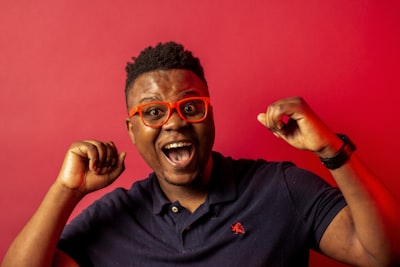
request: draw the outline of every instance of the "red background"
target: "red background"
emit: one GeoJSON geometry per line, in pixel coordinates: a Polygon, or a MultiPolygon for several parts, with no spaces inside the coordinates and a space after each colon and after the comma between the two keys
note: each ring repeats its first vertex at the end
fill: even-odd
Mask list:
{"type": "MultiPolygon", "coordinates": [[[[145,177],[150,171],[138,155],[125,130],[124,120],[126,115],[123,91],[125,75],[124,68],[127,61],[147,46],[162,41],[174,40],[182,43],[202,59],[209,85],[215,114],[217,130],[215,149],[233,157],[261,157],[271,160],[290,160],[302,167],[308,168],[332,181],[315,156],[308,152],[297,151],[274,137],[256,121],[257,114],[265,110],[268,103],[283,97],[302,95],[334,131],[347,133],[354,140],[363,159],[395,195],[400,195],[400,178],[397,172],[400,144],[398,136],[399,124],[398,116],[400,75],[400,31],[399,22],[400,2],[396,0],[380,1],[317,0],[309,1],[262,0],[258,1],[207,0],[199,1],[122,1],[40,0],[36,1],[2,0],[0,4],[0,147],[1,187],[0,202],[1,217],[0,238],[0,256],[2,257],[13,238],[32,214],[56,176],[66,150],[71,142],[82,139],[114,140],[120,150],[128,151],[127,171],[111,187],[86,197],[76,211],[116,186],[129,186],[133,180],[145,177]]],[[[341,266],[313,253],[311,266],[341,266]]]]}

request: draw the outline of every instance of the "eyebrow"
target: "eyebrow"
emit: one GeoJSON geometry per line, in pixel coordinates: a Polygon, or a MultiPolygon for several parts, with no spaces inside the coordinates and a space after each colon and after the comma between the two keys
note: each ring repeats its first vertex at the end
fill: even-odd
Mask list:
{"type": "MultiPolygon", "coordinates": [[[[201,96],[201,90],[196,89],[194,88],[190,88],[192,89],[184,90],[178,93],[179,99],[182,99],[193,96],[201,96]]],[[[163,101],[159,99],[158,100],[158,95],[154,95],[156,96],[144,97],[144,98],[140,100],[138,104],[153,102],[157,101],[158,102],[169,102],[167,101],[163,101]]]]}
{"type": "Polygon", "coordinates": [[[188,90],[182,91],[177,95],[183,98],[187,97],[187,96],[191,97],[189,96],[199,96],[201,95],[201,91],[197,89],[192,89],[188,90]]]}
{"type": "Polygon", "coordinates": [[[154,96],[152,97],[146,97],[140,100],[138,104],[146,103],[156,101],[161,101],[159,100],[155,97],[154,96]]]}

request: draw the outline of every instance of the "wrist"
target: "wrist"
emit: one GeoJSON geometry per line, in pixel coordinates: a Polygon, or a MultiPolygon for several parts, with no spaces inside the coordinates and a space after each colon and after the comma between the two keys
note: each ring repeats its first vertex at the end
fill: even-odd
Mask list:
{"type": "Polygon", "coordinates": [[[70,201],[78,203],[85,195],[83,193],[76,189],[73,189],[64,184],[58,180],[56,180],[52,187],[60,198],[64,198],[69,200],[70,201]]]}
{"type": "Polygon", "coordinates": [[[328,157],[324,157],[320,155],[320,159],[323,165],[329,169],[333,170],[338,168],[344,165],[350,158],[353,152],[356,150],[356,146],[354,144],[346,135],[342,134],[337,134],[338,137],[342,140],[342,144],[339,150],[332,156],[328,157]]]}
{"type": "Polygon", "coordinates": [[[329,158],[335,156],[335,155],[342,147],[344,142],[343,141],[338,135],[334,134],[332,134],[332,135],[325,146],[323,148],[316,152],[314,153],[320,158],[329,158]]]}

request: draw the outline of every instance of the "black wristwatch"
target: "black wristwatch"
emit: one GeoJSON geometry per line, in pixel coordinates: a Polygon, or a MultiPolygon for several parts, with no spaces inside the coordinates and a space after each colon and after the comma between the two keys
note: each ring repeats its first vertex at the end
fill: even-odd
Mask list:
{"type": "Polygon", "coordinates": [[[320,157],[320,159],[323,165],[327,168],[333,170],[338,168],[345,164],[349,159],[354,151],[356,150],[356,146],[355,145],[346,135],[342,134],[337,134],[338,137],[343,140],[343,144],[341,148],[339,150],[333,157],[329,158],[324,158],[320,157]]]}

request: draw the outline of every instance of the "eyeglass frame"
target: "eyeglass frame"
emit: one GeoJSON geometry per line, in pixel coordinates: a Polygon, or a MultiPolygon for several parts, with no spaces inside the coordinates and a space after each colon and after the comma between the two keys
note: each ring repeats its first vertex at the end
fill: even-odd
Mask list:
{"type": "Polygon", "coordinates": [[[179,117],[183,120],[190,123],[195,123],[204,121],[208,115],[208,109],[210,105],[210,97],[195,96],[197,97],[192,97],[184,98],[174,102],[154,101],[141,104],[137,105],[129,110],[128,116],[131,118],[137,114],[139,114],[142,122],[144,125],[153,128],[159,128],[166,124],[172,115],[174,109],[176,110],[179,117]],[[142,108],[150,104],[163,104],[168,106],[168,113],[164,122],[158,125],[150,125],[147,123],[145,121],[142,114],[142,108]],[[181,112],[179,105],[183,102],[192,100],[201,100],[205,102],[205,110],[204,115],[201,119],[191,120],[187,119],[181,112]]]}

